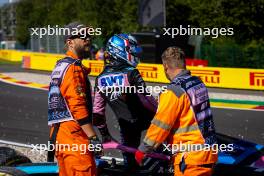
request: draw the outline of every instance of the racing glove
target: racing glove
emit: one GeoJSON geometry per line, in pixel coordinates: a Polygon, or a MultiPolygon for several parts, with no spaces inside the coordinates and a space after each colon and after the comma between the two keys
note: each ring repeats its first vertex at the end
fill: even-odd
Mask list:
{"type": "Polygon", "coordinates": [[[110,142],[111,141],[115,141],[110,134],[108,130],[107,126],[105,126],[101,128],[98,128],[99,131],[102,136],[102,143],[110,142]]]}
{"type": "Polygon", "coordinates": [[[110,142],[112,140],[114,141],[109,132],[107,127],[106,122],[105,116],[95,113],[93,115],[93,125],[95,125],[98,129],[102,137],[102,143],[110,142]]]}
{"type": "Polygon", "coordinates": [[[88,138],[89,140],[89,144],[93,145],[93,149],[94,149],[93,151],[95,155],[95,156],[99,156],[103,155],[103,147],[101,142],[96,135],[88,138]]]}

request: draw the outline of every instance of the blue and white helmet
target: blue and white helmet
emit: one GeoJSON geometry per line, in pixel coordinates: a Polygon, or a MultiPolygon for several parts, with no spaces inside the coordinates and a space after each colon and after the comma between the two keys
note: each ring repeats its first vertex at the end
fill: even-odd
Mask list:
{"type": "Polygon", "coordinates": [[[126,62],[130,65],[134,67],[136,67],[138,64],[140,60],[140,58],[139,58],[142,52],[142,49],[138,44],[137,40],[132,36],[128,34],[119,34],[112,36],[108,41],[106,47],[106,49],[107,53],[115,59],[117,60],[121,60],[120,59],[126,62]]]}

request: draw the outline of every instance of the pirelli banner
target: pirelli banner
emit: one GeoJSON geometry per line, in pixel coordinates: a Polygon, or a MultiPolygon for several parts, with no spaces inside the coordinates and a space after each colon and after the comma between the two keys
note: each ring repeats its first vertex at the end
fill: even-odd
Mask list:
{"type": "Polygon", "coordinates": [[[205,68],[189,67],[193,75],[199,76],[204,82],[207,86],[212,87],[229,88],[259,90],[264,90],[264,69],[250,69],[230,68],[208,67],[205,68]]]}
{"type": "MultiPolygon", "coordinates": [[[[239,89],[260,90],[264,90],[264,69],[249,69],[231,68],[209,67],[188,67],[192,74],[201,78],[208,87],[231,88],[239,89]]],[[[65,55],[31,52],[25,52],[13,50],[0,50],[0,58],[5,59],[11,61],[22,61],[22,68],[51,71],[54,67],[57,60],[66,56],[65,55]]],[[[144,80],[150,82],[167,83],[169,82],[166,78],[161,64],[142,64],[144,63],[138,65],[137,69],[138,68],[144,80]]],[[[90,75],[96,76],[102,72],[104,65],[103,61],[96,61],[84,60],[83,64],[91,69],[90,75]]]]}
{"type": "MultiPolygon", "coordinates": [[[[260,90],[264,90],[264,69],[253,69],[231,68],[209,67],[193,67],[189,66],[191,67],[187,67],[191,72],[192,74],[201,78],[205,84],[209,87],[230,88],[241,89],[260,90]]],[[[167,83],[169,82],[166,77],[163,70],[163,66],[160,64],[139,64],[137,68],[138,68],[144,80],[151,82],[167,83]]],[[[84,65],[92,69],[90,75],[97,76],[103,69],[103,62],[97,61],[84,61],[84,65]]]]}

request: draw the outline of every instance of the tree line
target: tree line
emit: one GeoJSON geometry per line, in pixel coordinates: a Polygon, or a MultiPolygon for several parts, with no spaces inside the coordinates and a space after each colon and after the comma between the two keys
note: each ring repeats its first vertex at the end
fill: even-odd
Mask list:
{"type": "MultiPolygon", "coordinates": [[[[139,0],[133,0],[59,0],[20,0],[17,5],[17,19],[16,38],[21,44],[26,45],[29,41],[29,29],[32,27],[43,27],[49,25],[59,25],[63,26],[72,21],[80,21],[83,23],[102,28],[102,38],[105,40],[114,33],[127,32],[135,32],[151,30],[151,27],[142,27],[138,22],[138,18],[139,0]]],[[[264,0],[252,0],[254,1],[243,0],[166,0],[166,27],[176,27],[180,25],[190,25],[194,27],[211,28],[215,28],[230,27],[234,28],[234,36],[222,36],[215,39],[208,37],[204,38],[203,44],[208,45],[212,45],[220,48],[224,45],[239,46],[242,52],[248,52],[263,47],[264,41],[264,34],[263,30],[264,20],[264,0]]]]}

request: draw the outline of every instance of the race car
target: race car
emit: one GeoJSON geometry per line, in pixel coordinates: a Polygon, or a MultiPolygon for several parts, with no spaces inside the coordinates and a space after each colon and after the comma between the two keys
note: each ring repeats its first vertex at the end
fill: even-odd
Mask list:
{"type": "MultiPolygon", "coordinates": [[[[221,134],[217,134],[218,144],[230,144],[234,147],[234,151],[222,151],[218,153],[219,159],[215,167],[214,176],[230,175],[231,176],[264,176],[264,146],[243,140],[231,137],[221,134]]],[[[4,175],[9,176],[58,176],[58,168],[57,163],[30,163],[30,160],[26,157],[17,153],[12,149],[4,148],[0,148],[0,158],[1,156],[0,164],[2,165],[0,168],[0,176],[4,175]]],[[[169,160],[169,156],[162,153],[155,153],[149,156],[142,167],[138,170],[128,175],[132,176],[155,176],[159,175],[170,176],[174,175],[173,172],[173,167],[169,160]]],[[[113,158],[110,161],[101,157],[95,159],[98,170],[98,175],[105,176],[122,176],[127,175],[124,165],[113,158]]],[[[133,153],[137,150],[117,143],[112,143],[110,144],[104,144],[105,150],[112,149],[120,150],[133,153]]]]}

